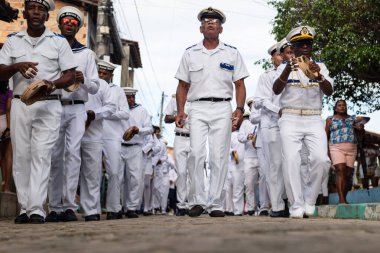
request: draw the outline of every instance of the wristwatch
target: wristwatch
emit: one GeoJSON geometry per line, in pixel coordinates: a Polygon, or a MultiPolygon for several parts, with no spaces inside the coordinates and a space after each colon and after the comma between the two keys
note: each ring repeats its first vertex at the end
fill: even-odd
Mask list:
{"type": "Polygon", "coordinates": [[[235,108],[238,110],[240,110],[244,115],[245,110],[244,107],[241,107],[239,106],[235,108]]]}

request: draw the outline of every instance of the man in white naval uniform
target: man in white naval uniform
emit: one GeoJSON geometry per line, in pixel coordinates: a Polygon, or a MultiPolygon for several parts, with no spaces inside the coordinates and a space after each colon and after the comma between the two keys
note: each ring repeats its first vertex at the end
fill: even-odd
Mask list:
{"type": "Polygon", "coordinates": [[[116,105],[116,111],[111,115],[103,119],[103,149],[104,161],[108,183],[106,199],[107,220],[122,219],[121,192],[121,184],[123,176],[123,173],[121,165],[121,147],[122,137],[125,131],[124,127],[125,121],[127,121],[129,117],[129,106],[126,97],[122,88],[111,82],[115,67],[112,63],[102,60],[98,61],[98,73],[100,78],[104,80],[109,84],[111,99],[116,105]]]}
{"type": "Polygon", "coordinates": [[[239,142],[243,143],[245,148],[244,157],[244,179],[247,213],[250,215],[254,215],[257,208],[256,203],[260,202],[256,200],[259,183],[259,164],[256,147],[254,147],[253,141],[256,136],[257,126],[253,125],[249,120],[250,111],[246,111],[243,116],[244,116],[243,122],[241,124],[237,138],[238,138],[239,142]]]}
{"type": "Polygon", "coordinates": [[[85,216],[85,221],[95,221],[100,220],[100,191],[102,172],[102,154],[103,120],[116,112],[116,103],[112,99],[109,86],[107,82],[101,79],[99,81],[100,86],[98,92],[94,95],[90,94],[88,100],[85,104],[87,114],[86,129],[81,144],[81,161],[80,184],[80,203],[85,216]]]}
{"type": "Polygon", "coordinates": [[[26,0],[23,16],[27,24],[26,30],[10,35],[0,52],[0,79],[7,80],[12,77],[14,85],[13,89],[14,95],[11,110],[11,138],[13,150],[13,175],[20,207],[20,215],[16,217],[15,223],[44,223],[45,212],[43,207],[46,200],[49,176],[51,167],[51,159],[52,149],[58,137],[62,110],[60,102],[61,89],[73,84],[75,80],[75,70],[77,63],[72,60],[74,56],[66,39],[55,34],[44,26],[49,17],[49,11],[55,9],[54,0],[26,0]],[[45,80],[48,85],[47,92],[51,95],[29,106],[20,101],[20,97],[29,84],[37,80],[45,80]]]}
{"type": "Polygon", "coordinates": [[[144,143],[142,148],[143,152],[143,165],[145,174],[144,179],[144,194],[143,192],[144,208],[143,215],[148,216],[153,214],[152,209],[152,197],[153,165],[153,156],[160,152],[161,148],[160,142],[154,134],[144,136],[144,143]]]}
{"type": "MultiPolygon", "coordinates": [[[[188,212],[188,205],[187,201],[188,197],[187,195],[188,191],[187,183],[188,185],[188,178],[187,163],[190,152],[190,132],[188,122],[189,118],[187,117],[185,120],[184,126],[181,128],[176,127],[175,130],[174,149],[174,153],[175,161],[177,172],[177,179],[176,183],[177,189],[177,209],[177,216],[185,216],[188,212]]],[[[177,114],[177,105],[175,95],[171,99],[165,110],[165,123],[171,123],[175,122],[175,118],[177,114]]],[[[185,107],[185,112],[187,115],[187,109],[190,103],[186,102],[185,107]]]]}
{"type": "Polygon", "coordinates": [[[242,120],[246,92],[244,80],[249,74],[237,49],[224,43],[219,40],[219,35],[223,30],[222,24],[226,21],[225,15],[219,10],[210,7],[198,13],[198,19],[201,23],[200,30],[204,37],[202,41],[186,50],[183,56],[179,67],[175,76],[179,81],[176,94],[178,113],[176,119],[176,127],[183,128],[187,115],[184,110],[186,101],[190,102],[189,116],[190,134],[190,155],[188,161],[188,169],[190,180],[190,187],[188,199],[190,211],[188,216],[195,217],[200,216],[206,208],[211,217],[224,217],[223,204],[220,198],[228,168],[228,155],[231,138],[231,124],[235,126],[242,120]],[[209,143],[209,159],[211,178],[208,199],[205,199],[204,188],[204,163],[206,156],[206,139],[209,143]],[[233,82],[235,85],[237,109],[233,113],[230,102],[233,95],[233,82]]]}
{"type": "Polygon", "coordinates": [[[129,105],[130,112],[129,119],[123,122],[124,132],[132,127],[135,131],[135,133],[131,140],[125,141],[123,140],[121,144],[121,156],[122,160],[121,165],[124,177],[124,184],[122,189],[124,189],[123,204],[127,218],[139,218],[136,212],[140,207],[143,196],[145,171],[143,165],[143,155],[142,146],[144,143],[144,137],[153,133],[151,118],[146,109],[142,105],[135,102],[135,95],[137,90],[130,87],[124,87],[123,89],[129,105]]]}
{"type": "MultiPolygon", "coordinates": [[[[322,99],[324,95],[330,96],[333,91],[332,85],[333,81],[329,76],[329,72],[323,63],[317,63],[311,60],[309,67],[310,71],[318,73],[317,79],[313,80],[309,79],[298,67],[296,58],[292,58],[288,63],[280,66],[279,71],[280,75],[275,81],[273,87],[274,94],[280,94],[280,114],[282,115],[279,121],[280,132],[283,149],[282,148],[283,169],[286,191],[290,204],[290,216],[296,218],[313,215],[315,210],[315,202],[321,187],[322,179],[327,176],[330,165],[330,161],[327,155],[327,141],[326,134],[324,130],[325,124],[321,117],[322,103],[322,99]],[[302,146],[302,142],[304,142],[309,152],[310,194],[305,195],[302,188],[301,161],[300,153],[302,146]]],[[[291,30],[287,36],[287,40],[291,42],[296,57],[304,56],[311,57],[313,41],[315,34],[314,29],[308,26],[301,26],[291,30]]]]}
{"type": "Polygon", "coordinates": [[[99,88],[99,81],[95,59],[94,52],[77,41],[75,37],[77,33],[84,23],[84,14],[75,7],[67,6],[60,9],[57,15],[57,23],[62,35],[66,38],[69,43],[74,54],[72,61],[78,65],[76,72],[76,82],[80,82],[80,88],[76,91],[72,92],[62,91],[61,103],[63,107],[59,137],[54,146],[52,156],[52,166],[50,176],[48,194],[50,214],[46,217],[46,222],[58,222],[59,218],[58,214],[62,213],[61,220],[66,222],[78,220],[75,214],[78,206],[75,200],[78,184],[81,162],[80,148],[81,142],[85,129],[85,123],[87,116],[84,103],[88,101],[88,94],[95,94],[99,88]]]}
{"type": "Polygon", "coordinates": [[[261,131],[260,123],[261,119],[261,109],[255,109],[253,105],[253,97],[247,99],[247,104],[251,111],[249,119],[252,124],[258,125],[256,136],[256,145],[257,154],[259,165],[259,204],[260,202],[259,216],[268,216],[269,214],[268,209],[269,211],[269,192],[268,194],[269,189],[268,182],[266,179],[269,168],[269,163],[268,159],[265,155],[263,149],[263,143],[262,139],[263,137],[261,131]]]}
{"type": "Polygon", "coordinates": [[[260,126],[262,135],[263,145],[265,156],[268,156],[269,164],[269,170],[267,174],[267,178],[269,187],[269,193],[272,206],[272,210],[270,214],[271,217],[288,217],[289,215],[284,202],[285,189],[282,171],[281,142],[279,129],[278,125],[279,111],[280,110],[279,103],[280,96],[275,95],[272,89],[273,85],[273,81],[276,75],[277,67],[282,63],[282,58],[277,49],[277,43],[269,48],[268,52],[272,57],[274,68],[264,73],[260,76],[254,97],[254,107],[257,109],[261,109],[261,119],[260,126]]]}

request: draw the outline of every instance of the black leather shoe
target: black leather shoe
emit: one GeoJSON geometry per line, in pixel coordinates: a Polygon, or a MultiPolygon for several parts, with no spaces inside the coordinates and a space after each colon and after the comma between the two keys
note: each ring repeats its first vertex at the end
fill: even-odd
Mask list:
{"type": "Polygon", "coordinates": [[[25,213],[18,215],[15,219],[15,221],[14,219],[15,224],[24,224],[29,223],[29,218],[26,213],[25,213]]]}
{"type": "Polygon", "coordinates": [[[67,209],[64,213],[63,211],[62,217],[62,221],[67,222],[78,221],[78,219],[75,214],[73,210],[69,209],[67,209]]]}
{"type": "Polygon", "coordinates": [[[152,210],[147,211],[143,212],[143,216],[149,216],[153,215],[153,214],[152,210]]]}
{"type": "Polygon", "coordinates": [[[260,216],[269,216],[269,212],[266,210],[264,210],[260,212],[259,215],[260,216]]]}
{"type": "Polygon", "coordinates": [[[189,213],[188,209],[178,209],[176,215],[177,216],[183,216],[188,215],[188,211],[189,213]]]}
{"type": "Polygon", "coordinates": [[[137,211],[132,210],[128,210],[126,214],[127,218],[139,218],[139,217],[136,212],[137,211]]]}
{"type": "Polygon", "coordinates": [[[285,210],[281,210],[279,211],[271,211],[270,216],[270,217],[275,218],[284,218],[288,217],[285,212],[285,210]]]}
{"type": "Polygon", "coordinates": [[[118,212],[116,218],[119,219],[123,219],[123,211],[122,210],[118,212]]]}
{"type": "Polygon", "coordinates": [[[61,217],[54,211],[51,211],[45,219],[45,222],[59,222],[61,217]]]}
{"type": "Polygon", "coordinates": [[[229,212],[228,211],[224,212],[225,215],[230,216],[234,216],[234,213],[233,212],[229,212]]]}
{"type": "Polygon", "coordinates": [[[284,213],[286,217],[289,217],[290,215],[288,204],[288,199],[284,199],[285,207],[284,213]]]}
{"type": "Polygon", "coordinates": [[[107,219],[108,220],[112,220],[117,219],[118,215],[118,213],[114,212],[107,212],[106,220],[107,219]]]}
{"type": "Polygon", "coordinates": [[[85,221],[99,221],[100,219],[100,215],[98,214],[95,214],[91,215],[85,216],[85,221]]]}
{"type": "Polygon", "coordinates": [[[201,215],[203,213],[204,209],[203,207],[199,205],[196,205],[190,209],[188,215],[191,217],[197,217],[201,215]]]}
{"type": "Polygon", "coordinates": [[[223,211],[219,210],[214,210],[210,212],[209,216],[212,217],[225,217],[225,213],[223,211]]]}
{"type": "Polygon", "coordinates": [[[32,224],[41,224],[45,223],[45,220],[43,216],[36,214],[32,214],[29,219],[29,223],[32,224]]]}
{"type": "Polygon", "coordinates": [[[252,211],[248,211],[247,214],[251,216],[253,216],[255,213],[255,211],[251,210],[252,211]]]}

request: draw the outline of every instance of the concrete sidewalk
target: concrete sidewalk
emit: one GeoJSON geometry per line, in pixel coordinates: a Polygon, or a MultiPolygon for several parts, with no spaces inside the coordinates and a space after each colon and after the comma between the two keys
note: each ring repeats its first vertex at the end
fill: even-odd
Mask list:
{"type": "Polygon", "coordinates": [[[380,220],[380,203],[366,203],[364,204],[349,204],[331,205],[317,206],[315,215],[318,217],[323,218],[348,219],[374,220],[380,220]]]}

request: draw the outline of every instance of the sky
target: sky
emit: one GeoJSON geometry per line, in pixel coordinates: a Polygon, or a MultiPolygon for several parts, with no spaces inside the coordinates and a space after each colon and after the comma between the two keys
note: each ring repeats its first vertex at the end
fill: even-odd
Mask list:
{"type": "MultiPolygon", "coordinates": [[[[249,71],[250,75],[245,81],[247,92],[247,97],[253,96],[258,79],[264,70],[259,65],[254,65],[255,61],[265,58],[270,59],[267,51],[269,47],[276,43],[274,37],[271,33],[273,21],[277,11],[265,0],[134,0],[113,0],[115,12],[121,38],[137,41],[139,45],[143,68],[135,70],[134,86],[139,90],[137,94],[137,102],[145,106],[153,118],[153,123],[158,125],[161,99],[164,91],[164,110],[171,97],[175,93],[178,82],[174,77],[185,49],[201,41],[203,37],[199,30],[200,23],[197,19],[197,15],[201,10],[210,6],[222,10],[226,16],[226,22],[223,26],[223,32],[220,36],[221,41],[238,48],[249,71]]],[[[368,115],[372,118],[366,126],[367,130],[380,133],[380,111],[368,115]]],[[[163,136],[172,145],[174,138],[174,125],[164,125],[163,136]]],[[[115,83],[120,82],[120,75],[121,67],[115,70],[115,83]]],[[[326,117],[332,114],[331,108],[326,107],[322,116],[326,117]]]]}

